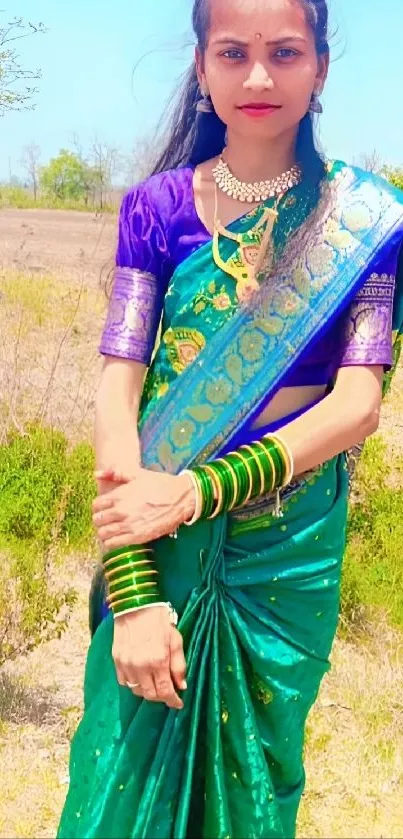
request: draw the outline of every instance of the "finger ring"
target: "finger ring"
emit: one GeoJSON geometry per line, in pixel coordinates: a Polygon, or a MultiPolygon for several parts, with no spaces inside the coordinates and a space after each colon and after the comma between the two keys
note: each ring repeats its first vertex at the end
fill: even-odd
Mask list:
{"type": "Polygon", "coordinates": [[[126,686],[130,689],[134,689],[140,687],[140,683],[134,683],[136,684],[130,683],[126,683],[126,686]]]}

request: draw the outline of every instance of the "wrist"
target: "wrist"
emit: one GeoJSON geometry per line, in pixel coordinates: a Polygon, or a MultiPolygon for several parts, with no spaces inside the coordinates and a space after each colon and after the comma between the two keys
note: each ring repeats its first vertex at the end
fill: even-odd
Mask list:
{"type": "Polygon", "coordinates": [[[177,476],[176,480],[178,481],[183,509],[183,521],[185,522],[193,517],[195,513],[197,500],[196,497],[195,488],[189,473],[184,472],[177,476]]]}

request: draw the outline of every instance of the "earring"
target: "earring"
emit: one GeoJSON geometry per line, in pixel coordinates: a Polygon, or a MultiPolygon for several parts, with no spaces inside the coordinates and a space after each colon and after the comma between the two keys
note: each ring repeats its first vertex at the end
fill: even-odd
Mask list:
{"type": "Polygon", "coordinates": [[[199,113],[204,113],[206,114],[214,112],[214,107],[210,96],[208,92],[201,89],[202,98],[197,102],[196,107],[196,111],[199,113]]]}
{"type": "Polygon", "coordinates": [[[318,114],[322,114],[323,112],[323,107],[318,95],[315,91],[312,94],[309,110],[311,113],[318,114]]]}

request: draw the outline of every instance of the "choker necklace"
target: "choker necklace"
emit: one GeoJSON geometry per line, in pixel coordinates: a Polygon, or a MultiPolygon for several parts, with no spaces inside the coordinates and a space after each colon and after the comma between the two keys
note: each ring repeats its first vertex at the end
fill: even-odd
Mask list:
{"type": "Polygon", "coordinates": [[[241,202],[258,203],[279,196],[284,195],[287,191],[301,182],[302,174],[300,167],[296,165],[276,178],[253,183],[243,182],[237,179],[232,173],[227,164],[221,155],[218,163],[212,172],[215,181],[219,189],[231,197],[241,202]]]}

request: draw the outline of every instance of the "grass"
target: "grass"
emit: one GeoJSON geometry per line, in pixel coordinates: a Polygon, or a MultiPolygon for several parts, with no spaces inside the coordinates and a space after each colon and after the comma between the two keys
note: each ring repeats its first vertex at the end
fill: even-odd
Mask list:
{"type": "Polygon", "coordinates": [[[324,837],[375,839],[386,837],[398,839],[402,836],[403,756],[403,636],[399,630],[392,631],[385,622],[374,626],[372,633],[358,644],[339,640],[335,646],[333,657],[333,670],[325,682],[318,702],[310,718],[306,751],[307,789],[300,815],[299,832],[301,839],[324,837]]]}
{"type": "Polygon", "coordinates": [[[375,618],[379,611],[387,616],[391,623],[403,627],[403,566],[402,557],[403,535],[403,454],[397,454],[394,460],[388,459],[388,449],[381,437],[375,437],[367,442],[357,473],[357,496],[350,510],[348,533],[348,545],[345,559],[343,589],[342,611],[345,625],[350,624],[354,629],[360,621],[375,618]]]}

